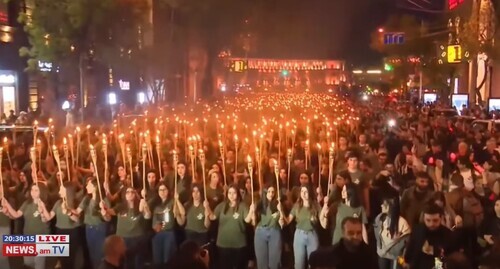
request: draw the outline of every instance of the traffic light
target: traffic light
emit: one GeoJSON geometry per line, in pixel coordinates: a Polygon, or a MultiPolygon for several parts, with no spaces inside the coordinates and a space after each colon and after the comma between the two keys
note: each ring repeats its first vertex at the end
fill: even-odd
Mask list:
{"type": "Polygon", "coordinates": [[[393,71],[393,69],[394,69],[392,65],[386,63],[385,65],[384,63],[384,70],[387,71],[393,71]]]}
{"type": "Polygon", "coordinates": [[[287,77],[289,75],[289,71],[287,70],[283,70],[282,69],[281,74],[283,77],[287,77]]]}

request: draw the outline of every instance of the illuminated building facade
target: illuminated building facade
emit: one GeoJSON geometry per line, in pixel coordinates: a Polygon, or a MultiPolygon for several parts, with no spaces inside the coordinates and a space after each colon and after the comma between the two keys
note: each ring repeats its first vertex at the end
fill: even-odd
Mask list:
{"type": "Polygon", "coordinates": [[[17,14],[21,7],[18,1],[10,1],[7,3],[0,1],[0,113],[4,113],[8,115],[9,111],[13,110],[17,113],[27,109],[29,102],[27,75],[24,71],[26,62],[19,55],[19,49],[27,44],[27,40],[22,28],[17,21],[17,14]]]}
{"type": "Polygon", "coordinates": [[[271,88],[291,90],[321,90],[332,89],[347,84],[347,76],[345,70],[345,62],[341,60],[295,60],[291,59],[239,58],[227,58],[226,65],[230,70],[226,81],[230,85],[247,85],[250,87],[258,89],[271,89],[271,88]],[[234,70],[234,64],[239,64],[243,63],[243,70],[234,70]]]}

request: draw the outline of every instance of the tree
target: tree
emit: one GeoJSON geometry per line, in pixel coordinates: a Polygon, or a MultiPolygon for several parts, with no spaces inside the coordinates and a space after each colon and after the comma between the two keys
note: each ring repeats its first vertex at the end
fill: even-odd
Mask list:
{"type": "MultiPolygon", "coordinates": [[[[67,73],[74,72],[76,66],[80,75],[80,88],[83,87],[82,79],[87,68],[97,64],[108,65],[110,61],[124,58],[124,55],[131,55],[139,49],[137,45],[138,35],[138,27],[144,27],[147,23],[144,14],[148,7],[146,1],[123,0],[26,0],[26,7],[24,12],[20,14],[19,19],[24,23],[26,32],[31,46],[27,48],[22,48],[20,52],[22,56],[28,57],[28,65],[30,70],[36,70],[39,61],[50,62],[61,72],[56,75],[63,76],[67,73]]],[[[76,80],[73,76],[70,80],[76,80]]]]}
{"type": "MultiPolygon", "coordinates": [[[[470,53],[472,59],[477,59],[479,55],[485,55],[483,62],[486,68],[492,60],[500,59],[500,51],[497,44],[496,47],[494,41],[500,38],[499,24],[497,22],[500,14],[499,7],[500,1],[496,0],[497,10],[496,12],[493,2],[490,0],[474,0],[472,7],[471,15],[459,29],[458,38],[463,47],[470,53]]],[[[475,95],[478,103],[482,103],[483,99],[480,91],[487,79],[487,71],[486,71],[479,85],[472,85],[475,95]]],[[[471,66],[473,75],[477,76],[477,61],[473,60],[471,66]]],[[[472,100],[470,101],[475,102],[476,100],[472,100]]]]}

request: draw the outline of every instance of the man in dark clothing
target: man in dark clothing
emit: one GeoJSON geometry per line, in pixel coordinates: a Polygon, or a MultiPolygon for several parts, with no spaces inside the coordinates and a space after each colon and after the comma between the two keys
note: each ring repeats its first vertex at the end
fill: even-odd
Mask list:
{"type": "Polygon", "coordinates": [[[101,269],[119,269],[123,268],[122,264],[122,260],[126,252],[126,248],[124,240],[120,237],[116,235],[112,235],[107,237],[104,243],[104,252],[105,256],[98,268],[101,269]]]}
{"type": "Polygon", "coordinates": [[[424,209],[424,224],[417,225],[413,230],[406,250],[405,261],[410,269],[426,269],[441,268],[441,266],[445,261],[446,256],[460,249],[450,230],[441,224],[443,213],[442,209],[438,205],[432,204],[424,209]]]}
{"type": "Polygon", "coordinates": [[[323,269],[327,268],[344,269],[362,268],[365,269],[377,269],[377,259],[373,253],[363,241],[362,232],[362,223],[359,218],[347,217],[342,221],[343,237],[338,243],[328,248],[315,251],[310,255],[309,262],[312,269],[323,269]]]}

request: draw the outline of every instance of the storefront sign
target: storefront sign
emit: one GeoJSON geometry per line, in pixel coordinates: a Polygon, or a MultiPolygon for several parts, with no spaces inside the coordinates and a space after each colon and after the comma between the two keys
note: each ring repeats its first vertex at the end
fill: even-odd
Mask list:
{"type": "Polygon", "coordinates": [[[12,85],[10,84],[15,84],[16,80],[15,76],[11,74],[7,75],[3,74],[1,75],[0,76],[0,84],[7,84],[12,85]]]}
{"type": "Polygon", "coordinates": [[[48,62],[44,62],[40,61],[38,63],[38,67],[41,72],[51,72],[52,70],[52,65],[53,67],[52,63],[48,62]]]}
{"type": "Polygon", "coordinates": [[[121,90],[130,90],[130,81],[127,81],[119,80],[119,86],[121,90]]]}

